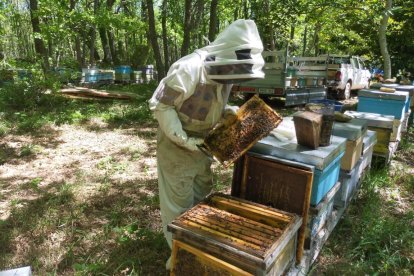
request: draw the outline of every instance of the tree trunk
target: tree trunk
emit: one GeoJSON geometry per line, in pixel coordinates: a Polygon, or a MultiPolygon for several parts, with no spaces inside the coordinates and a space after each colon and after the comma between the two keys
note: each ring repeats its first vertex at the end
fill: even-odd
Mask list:
{"type": "Polygon", "coordinates": [[[295,26],[292,22],[291,26],[290,35],[290,39],[288,43],[287,52],[288,50],[288,55],[291,55],[292,51],[293,53],[292,44],[294,40],[295,30],[295,26]]]}
{"type": "Polygon", "coordinates": [[[217,12],[218,0],[213,0],[211,1],[210,10],[210,16],[209,31],[208,38],[210,42],[214,41],[217,31],[217,12]]]}
{"type": "Polygon", "coordinates": [[[314,55],[317,56],[319,55],[319,38],[320,24],[318,23],[316,23],[314,33],[314,55]]]}
{"type": "MultiPolygon", "coordinates": [[[[75,45],[76,59],[80,68],[84,67],[85,64],[83,63],[81,46],[81,42],[79,38],[80,34],[76,35],[76,33],[74,37],[75,43],[75,45]]],[[[70,0],[70,5],[69,10],[72,11],[74,10],[76,4],[76,0],[70,0]]],[[[75,26],[72,26],[72,28],[75,28],[75,26]]],[[[72,38],[73,40],[73,37],[72,38]]]]}
{"type": "Polygon", "coordinates": [[[168,43],[167,24],[167,14],[168,2],[167,0],[163,0],[162,9],[162,33],[163,41],[164,61],[164,68],[165,72],[168,72],[169,68],[170,60],[168,43]]]}
{"type": "Polygon", "coordinates": [[[387,45],[386,33],[390,12],[392,8],[392,0],[385,0],[385,9],[382,18],[380,22],[379,31],[379,42],[381,54],[383,58],[384,66],[384,79],[388,79],[391,78],[392,74],[391,67],[391,60],[387,45]]]}
{"type": "Polygon", "coordinates": [[[86,62],[87,46],[86,36],[86,32],[84,29],[82,32],[83,43],[82,44],[82,56],[81,56],[83,68],[84,67],[86,66],[86,62]]]}
{"type": "Polygon", "coordinates": [[[184,32],[183,41],[181,49],[181,55],[182,57],[188,54],[190,42],[191,24],[191,0],[185,0],[185,8],[184,27],[184,32]]]}
{"type": "Polygon", "coordinates": [[[305,25],[305,27],[303,37],[303,45],[302,56],[305,56],[307,44],[307,25],[305,25]]]}
{"type": "Polygon", "coordinates": [[[162,61],[159,45],[157,39],[157,35],[155,25],[155,19],[153,7],[153,0],[146,0],[148,15],[148,22],[149,30],[148,34],[153,50],[156,62],[156,66],[158,74],[158,80],[161,80],[164,76],[165,75],[164,71],[164,67],[162,61]]]}
{"type": "Polygon", "coordinates": [[[100,27],[99,30],[102,46],[104,54],[103,62],[106,64],[112,64],[112,58],[110,48],[108,42],[107,33],[105,29],[106,28],[100,27]]]}
{"type": "MultiPolygon", "coordinates": [[[[90,60],[90,64],[93,66],[95,63],[95,59],[96,55],[95,50],[96,30],[96,24],[94,23],[91,29],[90,36],[90,60]]],[[[99,1],[100,0],[94,0],[94,14],[96,15],[98,9],[99,1]]]]}
{"type": "Polygon", "coordinates": [[[40,22],[39,18],[37,14],[38,10],[38,1],[36,0],[30,0],[30,12],[31,22],[33,30],[34,36],[34,42],[36,54],[40,57],[43,58],[42,67],[45,72],[49,70],[49,64],[47,52],[44,42],[40,37],[41,33],[40,26],[40,22]]]}

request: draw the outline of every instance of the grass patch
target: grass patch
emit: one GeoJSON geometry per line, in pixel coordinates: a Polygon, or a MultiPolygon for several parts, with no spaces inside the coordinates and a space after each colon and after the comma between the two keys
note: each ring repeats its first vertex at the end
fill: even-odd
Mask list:
{"type": "Polygon", "coordinates": [[[149,109],[147,102],[155,89],[155,84],[144,84],[124,86],[110,86],[105,88],[109,90],[121,90],[136,95],[131,101],[126,101],[108,100],[104,101],[84,100],[77,100],[64,98],[57,92],[58,88],[56,82],[48,81],[40,81],[36,79],[35,80],[18,83],[10,85],[0,88],[0,107],[2,108],[0,130],[0,137],[9,133],[35,133],[41,130],[43,126],[50,124],[75,124],[82,125],[92,118],[99,118],[116,128],[138,123],[143,124],[153,123],[155,122],[149,109]]]}

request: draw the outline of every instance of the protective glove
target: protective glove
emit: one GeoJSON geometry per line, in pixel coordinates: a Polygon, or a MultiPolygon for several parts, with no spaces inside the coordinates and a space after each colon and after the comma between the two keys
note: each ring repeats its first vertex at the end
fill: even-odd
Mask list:
{"type": "Polygon", "coordinates": [[[238,106],[232,106],[226,105],[225,109],[224,110],[223,117],[226,118],[228,116],[236,116],[237,112],[238,112],[239,108],[238,106]]]}
{"type": "Polygon", "coordinates": [[[199,148],[196,146],[203,144],[204,140],[200,138],[195,138],[192,137],[188,138],[186,143],[182,145],[185,147],[185,148],[191,151],[199,151],[199,148]]]}
{"type": "Polygon", "coordinates": [[[226,126],[231,124],[236,120],[237,116],[237,112],[239,109],[239,107],[237,106],[229,106],[227,104],[224,110],[222,119],[221,119],[217,125],[217,127],[226,126]]]}

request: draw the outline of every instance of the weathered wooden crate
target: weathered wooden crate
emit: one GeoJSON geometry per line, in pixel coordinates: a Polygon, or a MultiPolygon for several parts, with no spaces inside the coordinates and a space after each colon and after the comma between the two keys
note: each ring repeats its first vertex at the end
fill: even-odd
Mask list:
{"type": "Polygon", "coordinates": [[[319,147],[322,122],[322,115],[313,112],[305,111],[303,112],[298,112],[293,114],[293,118],[297,140],[298,144],[308,147],[312,149],[315,149],[319,147]]]}
{"type": "MultiPolygon", "coordinates": [[[[340,165],[340,161],[344,153],[346,141],[346,139],[332,135],[331,144],[328,146],[312,150],[297,143],[296,139],[286,141],[282,141],[272,136],[267,136],[254,145],[251,149],[250,152],[271,156],[278,158],[297,162],[315,167],[311,197],[311,205],[316,206],[335,184],[338,180],[340,165]]],[[[292,123],[292,129],[294,129],[293,125],[293,121],[287,120],[292,123]]]]}
{"type": "Polygon", "coordinates": [[[213,156],[225,165],[232,163],[242,155],[259,140],[267,135],[282,122],[282,117],[277,113],[256,95],[255,95],[240,107],[233,121],[227,123],[217,127],[208,133],[201,148],[203,150],[208,154],[213,156]]]}
{"type": "Polygon", "coordinates": [[[183,214],[167,226],[173,234],[172,263],[171,275],[282,275],[295,259],[297,232],[302,223],[302,219],[297,215],[285,212],[259,204],[225,195],[216,194],[211,196],[183,214]]]}
{"type": "Polygon", "coordinates": [[[296,256],[299,263],[302,254],[305,236],[306,226],[310,201],[310,196],[313,177],[313,167],[298,163],[269,156],[265,156],[251,152],[248,152],[235,163],[231,195],[236,197],[273,207],[290,213],[294,213],[302,217],[303,223],[299,231],[298,238],[298,248],[296,256]]]}
{"type": "Polygon", "coordinates": [[[347,171],[351,171],[354,167],[358,161],[361,155],[363,142],[362,138],[365,134],[367,130],[367,124],[366,120],[357,119],[353,119],[350,121],[345,123],[335,122],[333,129],[333,135],[339,136],[347,139],[345,153],[341,161],[341,169],[347,171]]]}
{"type": "Polygon", "coordinates": [[[377,113],[385,115],[391,115],[395,117],[395,119],[402,119],[405,113],[405,109],[409,98],[409,93],[407,92],[397,91],[393,93],[389,93],[376,90],[369,90],[363,89],[358,92],[358,101],[357,111],[364,112],[368,112],[377,113]]]}
{"type": "Polygon", "coordinates": [[[334,200],[335,196],[339,190],[341,185],[339,181],[335,185],[318,205],[309,209],[308,220],[306,231],[305,240],[305,249],[310,249],[310,245],[312,237],[313,237],[324,227],[332,212],[334,204],[334,200]]]}

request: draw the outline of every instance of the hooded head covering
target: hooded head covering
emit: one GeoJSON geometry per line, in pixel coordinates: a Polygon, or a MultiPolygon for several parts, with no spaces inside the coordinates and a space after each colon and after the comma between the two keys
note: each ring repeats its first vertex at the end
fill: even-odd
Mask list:
{"type": "Polygon", "coordinates": [[[219,34],[215,41],[209,45],[201,49],[207,52],[204,65],[208,78],[220,82],[229,83],[258,78],[264,78],[264,74],[262,70],[264,63],[261,53],[264,49],[255,23],[251,20],[238,19],[219,34]]]}

